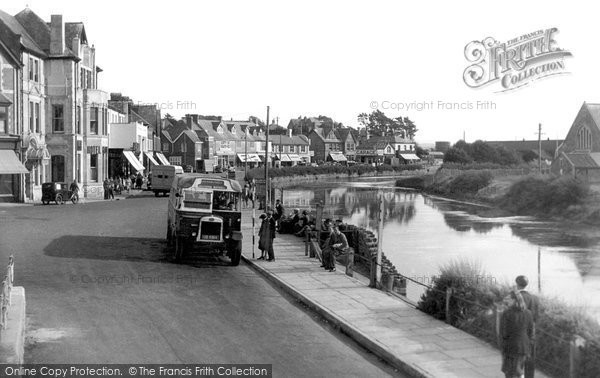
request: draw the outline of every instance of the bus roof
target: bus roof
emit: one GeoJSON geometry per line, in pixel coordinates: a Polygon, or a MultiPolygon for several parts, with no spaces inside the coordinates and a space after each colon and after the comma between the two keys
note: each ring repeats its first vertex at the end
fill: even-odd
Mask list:
{"type": "Polygon", "coordinates": [[[235,180],[210,176],[205,174],[183,173],[185,174],[178,175],[173,182],[173,186],[181,188],[189,188],[193,187],[224,191],[241,193],[242,190],[240,184],[235,180]]]}

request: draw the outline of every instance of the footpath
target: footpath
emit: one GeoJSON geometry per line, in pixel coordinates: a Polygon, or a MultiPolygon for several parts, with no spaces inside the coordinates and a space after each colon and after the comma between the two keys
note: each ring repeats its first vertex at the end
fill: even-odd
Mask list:
{"type": "MultiPolygon", "coordinates": [[[[243,235],[243,257],[246,262],[272,282],[314,311],[362,346],[398,369],[414,377],[454,377],[458,378],[505,377],[501,370],[501,354],[499,350],[471,335],[419,311],[409,304],[380,290],[369,288],[365,282],[345,275],[345,269],[339,264],[335,272],[328,272],[321,268],[319,260],[306,256],[303,240],[293,235],[278,235],[274,240],[275,261],[256,260],[261,255],[257,247],[259,236],[255,236],[254,257],[252,251],[252,210],[244,210],[242,227],[243,235]]],[[[541,372],[536,372],[536,377],[545,377],[541,372]]],[[[255,227],[258,233],[259,224],[257,218],[255,227]]],[[[261,213],[257,210],[256,217],[261,213]]]]}

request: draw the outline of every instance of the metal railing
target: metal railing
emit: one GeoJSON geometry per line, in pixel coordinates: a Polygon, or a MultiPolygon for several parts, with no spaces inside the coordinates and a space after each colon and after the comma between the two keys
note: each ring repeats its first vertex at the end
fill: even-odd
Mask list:
{"type": "Polygon", "coordinates": [[[0,318],[0,323],[1,329],[6,329],[7,322],[7,318],[8,310],[11,305],[11,294],[14,278],[14,259],[13,255],[9,255],[9,262],[6,268],[6,273],[0,289],[0,301],[1,305],[0,318]]]}

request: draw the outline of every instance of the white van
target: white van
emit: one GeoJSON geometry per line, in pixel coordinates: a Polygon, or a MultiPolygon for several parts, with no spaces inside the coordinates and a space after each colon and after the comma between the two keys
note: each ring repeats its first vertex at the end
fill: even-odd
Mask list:
{"type": "Polygon", "coordinates": [[[176,175],[180,175],[183,174],[183,169],[181,166],[173,165],[164,165],[160,166],[155,166],[152,171],[152,190],[158,198],[160,193],[166,195],[170,192],[171,186],[176,175]]]}

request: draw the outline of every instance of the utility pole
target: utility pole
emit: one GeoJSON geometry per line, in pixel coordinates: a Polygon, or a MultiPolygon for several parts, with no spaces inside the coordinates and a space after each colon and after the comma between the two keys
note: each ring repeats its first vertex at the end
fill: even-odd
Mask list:
{"type": "Polygon", "coordinates": [[[268,178],[269,152],[268,146],[269,138],[269,118],[270,106],[267,106],[266,132],[265,155],[265,165],[264,169],[265,183],[265,212],[267,209],[267,204],[269,203],[268,198],[269,197],[268,182],[269,176],[268,178]]]}
{"type": "Polygon", "coordinates": [[[244,159],[245,164],[244,168],[245,174],[245,180],[246,180],[248,176],[247,173],[248,155],[247,150],[247,143],[248,131],[248,127],[246,127],[245,130],[244,138],[245,144],[245,161],[244,159]]]}
{"type": "Polygon", "coordinates": [[[541,131],[542,127],[541,123],[539,123],[538,130],[538,157],[539,173],[542,174],[541,149],[541,137],[542,133],[541,131]]]}

